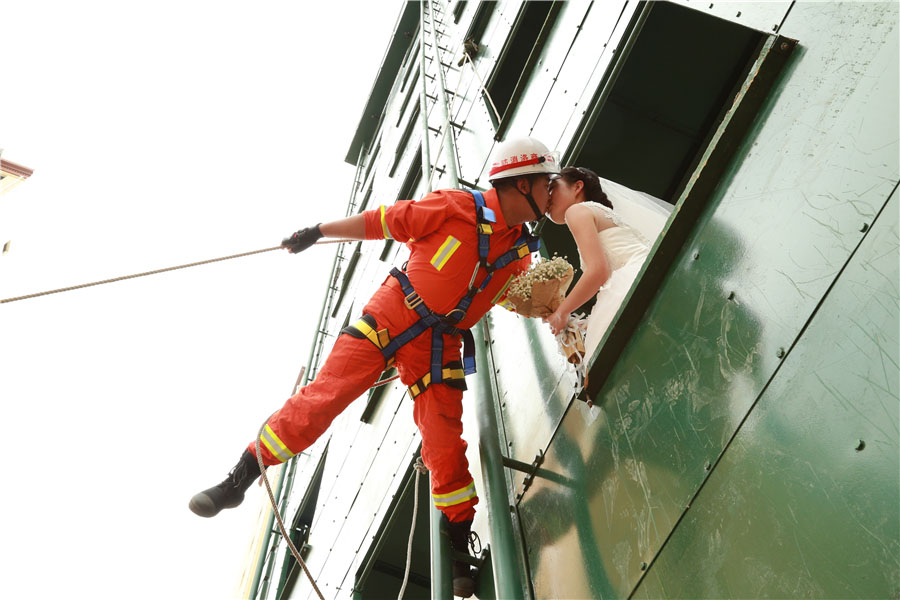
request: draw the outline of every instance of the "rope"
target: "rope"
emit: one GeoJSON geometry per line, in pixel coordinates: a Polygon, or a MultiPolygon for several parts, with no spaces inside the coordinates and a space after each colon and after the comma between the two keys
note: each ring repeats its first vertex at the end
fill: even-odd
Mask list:
{"type": "MultiPolygon", "coordinates": [[[[276,413],[272,413],[260,427],[255,442],[255,453],[262,480],[265,485],[272,508],[275,517],[282,535],[288,545],[292,555],[308,577],[319,598],[324,599],[316,583],[304,561],[300,556],[299,552],[287,533],[268,479],[266,475],[266,469],[262,459],[260,443],[260,439],[269,420],[276,413]]],[[[416,489],[418,486],[418,476],[420,472],[427,472],[420,456],[415,466],[417,470],[416,477],[416,489]]],[[[392,377],[378,381],[370,387],[370,389],[384,385],[399,378],[399,374],[392,377]]],[[[418,499],[416,495],[416,506],[414,507],[413,526],[414,532],[418,499]]],[[[410,537],[410,551],[412,542],[412,531],[410,537]]],[[[409,570],[409,558],[407,564],[407,577],[409,570]]],[[[302,379],[303,371],[297,379],[302,379]]],[[[406,578],[404,578],[404,589],[406,584],[406,578]]],[[[338,240],[342,241],[353,241],[351,240],[338,240]]],[[[401,589],[401,598],[403,591],[401,589]]]]}
{"type": "Polygon", "coordinates": [[[468,53],[464,51],[464,57],[467,63],[469,63],[472,67],[473,72],[478,80],[482,91],[487,98],[498,119],[502,119],[503,115],[499,114],[490,94],[487,90],[483,81],[479,74],[475,65],[468,53]]]}
{"type": "Polygon", "coordinates": [[[427,470],[420,455],[416,460],[414,467],[416,471],[415,482],[413,491],[414,499],[414,506],[411,529],[409,537],[408,546],[407,558],[403,582],[398,596],[398,600],[402,600],[403,596],[405,592],[411,567],[411,560],[413,541],[417,518],[418,502],[418,487],[420,474],[427,473],[427,470]]]}
{"type": "Polygon", "coordinates": [[[369,389],[372,389],[376,387],[379,387],[397,379],[401,376],[399,374],[392,377],[386,379],[380,380],[373,384],[369,389]]]}
{"type": "Polygon", "coordinates": [[[269,420],[276,413],[273,413],[261,426],[255,442],[255,449],[258,466],[270,500],[275,517],[282,535],[289,547],[291,553],[306,574],[320,600],[325,600],[309,570],[286,530],[278,508],[276,500],[272,491],[270,483],[265,472],[265,467],[262,460],[260,445],[260,439],[269,420]]]}
{"type": "MultiPolygon", "coordinates": [[[[134,274],[68,287],[0,300],[0,304],[8,303],[58,293],[70,291],[135,278],[202,265],[237,258],[268,252],[282,248],[282,245],[273,247],[191,263],[134,274]]],[[[315,245],[355,241],[357,240],[340,239],[332,240],[318,241],[315,245]]]]}

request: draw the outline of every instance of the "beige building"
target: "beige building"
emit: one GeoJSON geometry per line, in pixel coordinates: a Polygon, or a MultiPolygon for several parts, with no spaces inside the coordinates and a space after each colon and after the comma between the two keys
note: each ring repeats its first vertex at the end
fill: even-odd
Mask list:
{"type": "MultiPolygon", "coordinates": [[[[18,185],[30,177],[33,173],[33,169],[21,165],[4,159],[0,159],[0,195],[5,194],[18,185]]],[[[10,251],[11,243],[9,238],[10,232],[1,215],[0,217],[0,243],[2,243],[2,254],[6,254],[10,251]]]]}

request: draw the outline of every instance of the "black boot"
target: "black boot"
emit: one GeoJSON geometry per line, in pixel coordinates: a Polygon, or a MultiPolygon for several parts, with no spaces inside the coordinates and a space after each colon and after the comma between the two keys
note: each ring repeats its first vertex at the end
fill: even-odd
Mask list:
{"type": "Polygon", "coordinates": [[[243,501],[245,492],[260,475],[259,467],[255,456],[249,452],[245,450],[237,464],[231,471],[226,479],[217,485],[195,495],[191,499],[189,505],[190,510],[201,517],[213,517],[223,509],[237,507],[243,501]]]}
{"type": "MultiPolygon", "coordinates": [[[[453,595],[468,599],[474,593],[475,583],[470,565],[465,562],[456,560],[453,564],[453,595]]],[[[469,542],[472,520],[460,522],[448,522],[448,530],[452,547],[457,553],[469,555],[469,542]]]]}

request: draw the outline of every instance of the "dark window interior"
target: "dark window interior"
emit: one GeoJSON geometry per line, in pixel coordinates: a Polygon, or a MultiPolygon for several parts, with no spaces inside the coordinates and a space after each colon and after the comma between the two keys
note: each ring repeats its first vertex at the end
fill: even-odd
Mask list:
{"type": "MultiPolygon", "coordinates": [[[[580,150],[567,164],[590,168],[603,177],[674,204],[713,134],[730,106],[764,38],[760,32],[670,3],[655,3],[606,101],[580,150]]],[[[580,275],[577,248],[565,225],[555,225],[547,221],[541,229],[547,254],[566,256],[576,268],[576,279],[580,275]]],[[[578,310],[588,311],[593,303],[592,299],[578,310]]]]}
{"type": "Polygon", "coordinates": [[[405,88],[413,71],[418,71],[418,69],[412,65],[411,60],[412,62],[413,57],[418,56],[418,36],[412,40],[408,49],[406,57],[404,59],[404,66],[402,67],[405,71],[404,78],[401,87],[401,93],[405,88]]]}
{"type": "Polygon", "coordinates": [[[380,151],[381,141],[380,137],[373,151],[369,155],[367,164],[363,175],[362,182],[367,181],[372,170],[377,160],[378,155],[380,151]]]}
{"type": "Polygon", "coordinates": [[[453,12],[454,23],[458,23],[460,18],[464,11],[467,4],[467,0],[459,0],[454,7],[453,12]]]}
{"type": "Polygon", "coordinates": [[[393,177],[399,162],[405,150],[414,129],[417,123],[418,117],[420,113],[420,108],[417,103],[411,113],[406,126],[396,147],[396,152],[392,166],[389,173],[389,177],[393,177]]]}
{"type": "Polygon", "coordinates": [[[366,210],[369,201],[373,191],[373,185],[371,182],[359,206],[358,211],[360,213],[366,210]]]}
{"type": "Polygon", "coordinates": [[[486,85],[487,90],[497,111],[495,126],[503,120],[520,78],[527,80],[531,69],[525,69],[548,15],[554,6],[553,1],[525,2],[516,20],[512,35],[508,39],[502,52],[498,64],[486,85]]]}
{"type": "Polygon", "coordinates": [[[402,184],[398,193],[397,200],[419,199],[413,197],[421,181],[422,175],[422,150],[420,146],[415,157],[412,161],[406,176],[402,184]]]}
{"type": "Polygon", "coordinates": [[[493,0],[482,0],[479,4],[465,37],[466,40],[470,40],[480,44],[490,18],[497,6],[497,2],[493,0]]]}
{"type": "Polygon", "coordinates": [[[409,102],[411,98],[416,87],[416,83],[418,82],[419,72],[416,68],[412,83],[407,91],[404,99],[401,106],[398,117],[397,121],[396,126],[399,126],[406,111],[409,102]]]}
{"type": "MultiPolygon", "coordinates": [[[[366,423],[370,423],[373,415],[386,391],[391,386],[387,385],[379,385],[370,389],[365,408],[360,416],[360,421],[366,423]]],[[[385,370],[379,378],[379,381],[388,379],[396,375],[397,371],[394,367],[385,370]]]]}
{"type": "MultiPolygon", "coordinates": [[[[321,457],[299,508],[295,516],[289,532],[291,540],[300,552],[301,558],[306,559],[310,549],[307,545],[321,487],[325,463],[328,455],[327,445],[321,457]]],[[[293,555],[289,555],[286,560],[284,571],[285,582],[281,597],[288,598],[298,579],[302,574],[302,570],[293,555]]]]}
{"type": "Polygon", "coordinates": [[[411,554],[412,560],[406,595],[410,598],[430,598],[430,535],[428,501],[430,497],[428,477],[419,477],[417,490],[415,484],[415,471],[410,467],[405,478],[404,491],[398,494],[386,517],[381,524],[357,573],[354,588],[354,597],[361,600],[391,598],[397,597],[401,587],[406,564],[410,528],[412,522],[414,503],[413,493],[420,494],[411,554]]]}
{"type": "Polygon", "coordinates": [[[353,254],[350,258],[346,266],[343,277],[331,316],[333,318],[336,316],[340,309],[341,304],[345,296],[357,265],[362,255],[361,242],[357,244],[353,254]]]}

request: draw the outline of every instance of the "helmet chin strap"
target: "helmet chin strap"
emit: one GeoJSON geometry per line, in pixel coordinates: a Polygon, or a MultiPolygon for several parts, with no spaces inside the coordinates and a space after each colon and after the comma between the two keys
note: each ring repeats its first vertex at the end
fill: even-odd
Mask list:
{"type": "Polygon", "coordinates": [[[535,217],[534,221],[538,221],[544,216],[537,205],[530,190],[527,194],[522,192],[515,186],[516,191],[525,197],[534,213],[535,217]]]}

